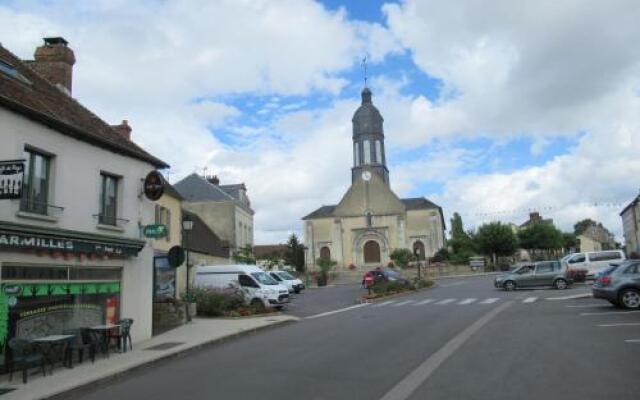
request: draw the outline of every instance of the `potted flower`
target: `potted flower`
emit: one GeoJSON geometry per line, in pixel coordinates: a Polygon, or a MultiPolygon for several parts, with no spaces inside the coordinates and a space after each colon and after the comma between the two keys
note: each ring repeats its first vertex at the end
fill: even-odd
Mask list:
{"type": "Polygon", "coordinates": [[[352,271],[356,269],[357,268],[355,264],[351,263],[348,265],[348,269],[352,271]]]}
{"type": "Polygon", "coordinates": [[[395,268],[395,265],[393,261],[389,261],[387,265],[388,268],[395,268]]]}
{"type": "Polygon", "coordinates": [[[184,294],[182,300],[186,303],[187,309],[188,320],[191,317],[195,317],[197,314],[197,308],[196,297],[193,291],[189,291],[184,294]]]}

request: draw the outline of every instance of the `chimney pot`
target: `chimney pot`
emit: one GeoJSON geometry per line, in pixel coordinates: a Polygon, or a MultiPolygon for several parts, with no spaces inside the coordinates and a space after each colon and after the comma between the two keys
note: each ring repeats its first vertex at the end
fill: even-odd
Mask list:
{"type": "Polygon", "coordinates": [[[218,175],[211,175],[206,177],[207,181],[212,184],[218,186],[220,182],[218,177],[216,176],[218,175]]]}
{"type": "Polygon", "coordinates": [[[132,129],[130,125],[128,124],[128,120],[122,120],[122,123],[118,125],[111,125],[112,128],[120,135],[128,140],[131,140],[131,135],[132,129]]]}

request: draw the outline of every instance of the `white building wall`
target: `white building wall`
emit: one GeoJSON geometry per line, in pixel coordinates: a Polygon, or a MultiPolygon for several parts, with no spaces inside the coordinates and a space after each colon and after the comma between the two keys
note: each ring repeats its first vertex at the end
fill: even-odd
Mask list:
{"type": "MultiPolygon", "coordinates": [[[[143,161],[120,155],[72,138],[4,109],[0,109],[0,160],[23,158],[25,144],[55,155],[52,161],[49,203],[65,208],[60,212],[52,210],[53,219],[49,220],[27,218],[19,215],[19,200],[0,200],[0,220],[22,224],[52,227],[126,238],[140,239],[140,226],[154,223],[154,203],[141,196],[142,181],[153,166],[143,161]],[[130,220],[118,229],[99,228],[96,216],[100,212],[101,171],[122,176],[119,187],[118,218],[130,220]]],[[[121,316],[135,319],[131,337],[136,341],[151,337],[152,297],[152,263],[153,251],[149,240],[138,256],[120,261],[123,266],[123,279],[121,293],[121,316]]],[[[5,255],[0,251],[0,263],[5,255]]]]}

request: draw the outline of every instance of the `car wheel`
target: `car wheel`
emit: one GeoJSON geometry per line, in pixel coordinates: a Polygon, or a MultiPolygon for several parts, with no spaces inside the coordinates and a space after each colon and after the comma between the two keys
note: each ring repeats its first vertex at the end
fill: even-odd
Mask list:
{"type": "Polygon", "coordinates": [[[503,286],[506,291],[511,291],[516,289],[516,284],[514,281],[508,280],[510,281],[506,281],[503,286]]]}
{"type": "Polygon", "coordinates": [[[554,287],[559,290],[562,290],[567,289],[568,285],[567,281],[563,279],[556,279],[558,280],[554,281],[554,287]]]}
{"type": "Polygon", "coordinates": [[[620,304],[625,308],[630,309],[636,309],[640,308],[640,291],[633,289],[625,289],[620,293],[619,300],[620,304]]]}
{"type": "Polygon", "coordinates": [[[263,302],[259,299],[256,298],[252,300],[250,304],[252,308],[253,308],[257,311],[255,312],[261,313],[265,311],[265,306],[263,302]]]}

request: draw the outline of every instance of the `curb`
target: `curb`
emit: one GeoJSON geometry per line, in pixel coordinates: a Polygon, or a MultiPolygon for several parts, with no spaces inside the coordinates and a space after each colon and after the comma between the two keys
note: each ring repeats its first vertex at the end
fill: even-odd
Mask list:
{"type": "Polygon", "coordinates": [[[435,277],[432,278],[433,280],[446,279],[464,278],[467,277],[478,277],[489,276],[498,275],[503,273],[505,272],[488,272],[484,273],[469,274],[457,275],[449,275],[445,276],[435,277]]]}
{"type": "Polygon", "coordinates": [[[170,359],[186,356],[188,353],[208,347],[212,347],[233,339],[254,334],[261,331],[264,331],[285,325],[297,322],[301,319],[293,316],[294,319],[279,321],[266,325],[249,329],[224,336],[212,339],[172,353],[166,354],[155,359],[131,366],[115,373],[93,380],[89,382],[85,382],[74,387],[49,394],[45,396],[36,398],[33,400],[59,400],[66,399],[70,396],[79,395],[90,386],[99,385],[118,380],[127,373],[134,372],[149,366],[161,363],[170,359]]]}

